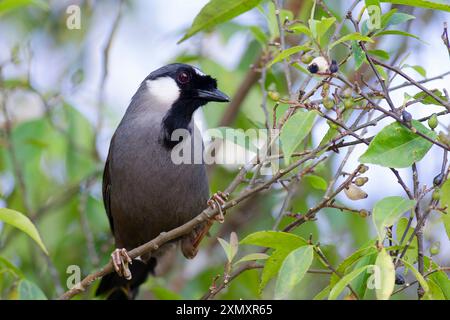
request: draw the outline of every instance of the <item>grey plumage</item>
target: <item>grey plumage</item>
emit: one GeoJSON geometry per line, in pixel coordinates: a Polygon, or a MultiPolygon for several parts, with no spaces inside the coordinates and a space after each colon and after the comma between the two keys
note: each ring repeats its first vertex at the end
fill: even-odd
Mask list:
{"type": "MultiPolygon", "coordinates": [[[[209,195],[209,190],[205,167],[203,164],[174,164],[171,159],[172,149],[165,145],[163,139],[168,137],[164,125],[164,121],[173,107],[164,96],[160,99],[149,90],[148,80],[157,79],[162,75],[167,75],[167,71],[159,69],[143,81],[131,102],[111,141],[108,157],[106,162],[103,180],[103,195],[105,207],[115,239],[116,247],[130,250],[154,238],[164,231],[168,231],[189,221],[205,208],[209,195]]],[[[139,266],[139,274],[131,268],[134,280],[127,282],[114,274],[103,280],[97,293],[101,294],[113,288],[131,284],[132,291],[136,291],[137,285],[145,280],[147,271],[153,272],[159,260],[173,244],[169,244],[148,256],[140,258],[149,268],[139,266]]],[[[192,122],[192,112],[208,101],[187,99],[181,89],[177,102],[185,98],[186,104],[194,104],[189,115],[176,123],[188,122],[187,127],[192,132],[197,132],[192,122]]],[[[176,69],[193,67],[182,65],[170,65],[176,69]]],[[[191,144],[188,140],[181,142],[191,144]]]]}

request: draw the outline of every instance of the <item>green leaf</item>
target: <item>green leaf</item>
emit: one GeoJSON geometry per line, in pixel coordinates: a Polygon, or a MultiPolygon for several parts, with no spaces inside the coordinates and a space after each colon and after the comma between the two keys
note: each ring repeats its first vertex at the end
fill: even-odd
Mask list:
{"type": "Polygon", "coordinates": [[[322,290],[315,296],[314,296],[313,300],[324,300],[329,294],[331,289],[330,286],[327,286],[322,290]]]}
{"type": "Polygon", "coordinates": [[[288,254],[299,247],[307,245],[307,241],[300,237],[290,233],[274,231],[259,231],[249,235],[239,242],[243,244],[253,245],[272,248],[276,249],[267,260],[262,273],[259,291],[261,292],[271,278],[272,279],[278,273],[283,261],[288,254]]]}
{"type": "MultiPolygon", "coordinates": [[[[421,103],[427,105],[441,105],[441,103],[436,100],[432,97],[427,94],[426,92],[422,91],[414,95],[414,99],[419,100],[421,100],[421,103]]],[[[433,89],[435,90],[431,90],[431,91],[434,95],[442,100],[447,101],[448,101],[446,96],[439,90],[437,89],[433,89]]]]}
{"type": "Polygon", "coordinates": [[[423,276],[415,269],[413,265],[403,259],[402,260],[403,264],[404,262],[405,267],[409,269],[414,275],[424,290],[425,294],[429,291],[429,287],[427,282],[423,276]]]}
{"type": "Polygon", "coordinates": [[[380,241],[383,241],[386,234],[385,228],[394,224],[405,212],[413,209],[417,201],[407,199],[397,196],[393,196],[391,197],[387,197],[377,202],[374,207],[372,214],[373,222],[377,230],[378,236],[380,241]]]}
{"type": "Polygon", "coordinates": [[[49,6],[45,1],[41,0],[3,0],[1,1],[0,2],[0,15],[16,9],[20,9],[23,7],[32,5],[38,7],[42,9],[48,10],[49,6]]]}
{"type": "Polygon", "coordinates": [[[276,249],[267,260],[265,264],[262,272],[260,284],[259,289],[260,294],[264,288],[271,279],[276,276],[283,262],[286,257],[292,250],[280,249],[276,249]]]}
{"type": "Polygon", "coordinates": [[[321,20],[310,19],[309,22],[310,29],[314,37],[318,40],[325,34],[332,25],[336,22],[336,18],[332,17],[328,18],[322,16],[321,20]]]}
{"type": "Polygon", "coordinates": [[[21,270],[16,267],[15,265],[10,262],[5,258],[0,256],[0,274],[4,271],[6,270],[10,272],[16,276],[18,278],[23,278],[24,276],[21,270]]]}
{"type": "Polygon", "coordinates": [[[269,63],[267,67],[269,68],[274,64],[279,62],[291,56],[292,55],[301,51],[304,51],[309,49],[309,47],[301,45],[299,46],[292,47],[282,51],[275,57],[273,61],[269,63]]]}
{"type": "Polygon", "coordinates": [[[303,178],[315,189],[320,190],[327,190],[327,185],[328,187],[327,181],[321,177],[316,175],[308,175],[303,178]]]}
{"type": "Polygon", "coordinates": [[[388,60],[390,57],[389,53],[383,50],[376,49],[378,50],[368,50],[368,54],[372,56],[376,56],[384,60],[388,60]]]}
{"type": "Polygon", "coordinates": [[[388,300],[393,292],[395,284],[395,267],[391,257],[384,248],[379,252],[375,264],[375,266],[379,268],[374,271],[379,273],[379,282],[375,288],[377,300],[388,300]]]}
{"type": "Polygon", "coordinates": [[[259,231],[249,235],[239,242],[242,244],[253,245],[272,248],[277,249],[285,249],[290,251],[300,246],[307,245],[307,241],[304,239],[296,235],[290,233],[277,231],[259,231]]]}
{"type": "Polygon", "coordinates": [[[428,279],[427,284],[428,282],[429,291],[423,296],[422,300],[446,300],[446,298],[442,290],[438,284],[434,281],[430,279],[428,279]]]}
{"type": "Polygon", "coordinates": [[[291,155],[310,132],[313,126],[317,113],[314,111],[310,111],[304,112],[299,110],[293,115],[288,119],[282,128],[280,135],[280,139],[282,144],[282,148],[284,155],[285,162],[289,164],[291,155]]]}
{"type": "Polygon", "coordinates": [[[331,290],[328,299],[331,300],[336,300],[342,292],[351,282],[353,280],[359,275],[363,272],[367,270],[372,265],[368,265],[361,267],[354,270],[340,279],[336,284],[331,290]]]}
{"type": "Polygon", "coordinates": [[[365,54],[361,47],[359,45],[357,41],[352,41],[352,50],[353,56],[355,60],[355,70],[358,70],[361,66],[363,63],[365,59],[365,54]]]}
{"type": "MultiPolygon", "coordinates": [[[[336,270],[338,274],[346,274],[348,269],[354,264],[362,258],[368,255],[372,254],[376,252],[376,248],[374,246],[370,246],[358,250],[342,261],[339,265],[336,270]]],[[[336,284],[340,279],[338,275],[334,273],[333,273],[330,278],[330,286],[332,287],[336,285],[336,284]]]]}
{"type": "MultiPolygon", "coordinates": [[[[450,280],[445,272],[441,270],[440,270],[433,273],[428,276],[428,280],[431,280],[439,286],[447,300],[450,300],[450,280]]],[[[436,270],[440,267],[428,257],[424,255],[424,269],[427,270],[436,270]]]]}
{"type": "MultiPolygon", "coordinates": [[[[414,232],[414,228],[409,227],[407,231],[406,228],[408,225],[408,220],[406,217],[402,217],[398,222],[396,226],[396,232],[397,240],[399,243],[402,237],[406,230],[406,235],[403,242],[404,246],[410,238],[413,232],[414,232]]],[[[412,241],[405,254],[404,259],[410,263],[415,263],[417,260],[417,250],[418,246],[416,237],[414,237],[412,241]]]]}
{"type": "Polygon", "coordinates": [[[380,2],[396,4],[403,5],[412,6],[430,9],[447,11],[450,12],[450,5],[449,5],[442,3],[432,1],[424,0],[380,0],[380,2]]]}
{"type": "Polygon", "coordinates": [[[250,30],[254,37],[263,48],[265,47],[268,41],[268,38],[266,34],[257,26],[250,26],[250,30]]]}
{"type": "Polygon", "coordinates": [[[399,13],[395,11],[392,11],[392,13],[386,16],[384,20],[382,20],[382,27],[383,29],[389,26],[401,24],[410,20],[415,19],[415,16],[404,13],[399,13]]]}
{"type": "Polygon", "coordinates": [[[304,34],[308,36],[309,38],[313,38],[314,37],[311,31],[306,25],[299,23],[289,27],[289,30],[293,32],[295,34],[304,34]]]}
{"type": "Polygon", "coordinates": [[[361,35],[360,33],[356,32],[354,33],[348,34],[342,37],[336,41],[332,43],[329,47],[330,50],[335,46],[340,43],[352,40],[355,41],[362,41],[369,42],[373,43],[374,42],[370,37],[361,35]]]}
{"type": "Polygon", "coordinates": [[[47,300],[47,298],[40,288],[35,284],[25,279],[23,279],[18,283],[17,292],[18,290],[19,299],[22,300],[47,300]]]}
{"type": "Polygon", "coordinates": [[[225,252],[227,257],[228,262],[232,262],[232,261],[236,255],[238,250],[238,243],[237,236],[235,232],[230,233],[230,241],[229,243],[225,240],[221,238],[218,238],[218,240],[225,252]]]}
{"type": "Polygon", "coordinates": [[[309,246],[303,246],[293,251],[287,256],[283,262],[279,272],[278,277],[275,288],[275,299],[279,300],[285,298],[302,279],[311,265],[313,258],[313,250],[312,246],[308,245],[309,246]]]}
{"type": "Polygon", "coordinates": [[[446,212],[446,214],[441,214],[441,215],[447,235],[450,240],[450,179],[449,179],[444,182],[444,183],[441,188],[440,195],[440,202],[442,207],[447,207],[446,212]]]}
{"type": "Polygon", "coordinates": [[[265,260],[269,258],[270,256],[264,253],[252,253],[245,256],[240,259],[235,263],[236,265],[243,262],[258,260],[265,260]]]}
{"type": "Polygon", "coordinates": [[[36,228],[30,220],[30,219],[21,213],[14,210],[9,209],[5,208],[0,208],[0,220],[10,225],[19,229],[29,235],[41,248],[48,256],[48,252],[36,228]]]}
{"type": "Polygon", "coordinates": [[[258,5],[262,0],[211,0],[202,8],[200,12],[195,18],[190,28],[178,43],[180,43],[191,37],[198,32],[205,30],[236,17],[243,13],[252,9],[258,5]]]}
{"type": "MultiPolygon", "coordinates": [[[[362,163],[370,163],[380,165],[385,167],[400,168],[405,168],[422,159],[431,147],[432,143],[415,134],[398,122],[394,122],[381,130],[370,143],[369,147],[366,151],[358,160],[362,163]]],[[[415,129],[433,139],[436,139],[436,134],[414,119],[411,124],[415,129]]]]}
{"type": "Polygon", "coordinates": [[[422,41],[419,37],[413,34],[407,32],[395,30],[386,30],[377,33],[372,37],[378,37],[384,35],[398,35],[402,36],[411,37],[416,39],[422,41]]]}
{"type": "Polygon", "coordinates": [[[413,65],[415,66],[407,65],[407,64],[403,66],[406,68],[411,68],[413,69],[423,77],[426,77],[426,70],[422,67],[418,65],[413,65]]]}

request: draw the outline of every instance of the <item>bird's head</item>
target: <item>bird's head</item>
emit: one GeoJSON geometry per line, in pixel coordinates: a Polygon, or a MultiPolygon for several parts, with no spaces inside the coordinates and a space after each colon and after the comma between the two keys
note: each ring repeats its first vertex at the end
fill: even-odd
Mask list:
{"type": "MultiPolygon", "coordinates": [[[[145,80],[143,84],[144,95],[149,99],[149,104],[153,110],[162,111],[165,115],[162,121],[163,135],[166,145],[171,146],[170,137],[174,130],[184,128],[188,128],[195,110],[211,101],[220,102],[229,102],[229,97],[217,89],[217,80],[205,74],[197,68],[186,64],[174,63],[176,64],[170,64],[152,72],[145,80]]],[[[139,90],[138,93],[143,91],[139,90]]]]}
{"type": "Polygon", "coordinates": [[[217,89],[217,80],[205,74],[197,68],[186,64],[174,63],[165,66],[153,72],[147,77],[145,82],[148,90],[153,100],[157,103],[165,104],[165,107],[170,108],[177,105],[181,105],[185,107],[186,111],[195,111],[195,109],[211,101],[222,102],[229,102],[229,97],[217,89]]]}

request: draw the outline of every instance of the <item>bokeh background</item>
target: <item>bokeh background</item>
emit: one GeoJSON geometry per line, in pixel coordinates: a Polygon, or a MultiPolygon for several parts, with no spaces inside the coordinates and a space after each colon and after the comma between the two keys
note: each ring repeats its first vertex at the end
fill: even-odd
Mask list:
{"type": "MultiPolygon", "coordinates": [[[[0,116],[2,138],[0,142],[0,205],[25,213],[36,225],[50,253],[47,258],[27,236],[0,223],[0,255],[16,266],[49,297],[54,297],[66,290],[67,269],[68,265],[79,265],[84,276],[108,261],[113,244],[101,197],[101,174],[110,139],[132,96],[142,80],[152,71],[165,64],[176,61],[194,64],[217,78],[221,89],[232,96],[244,85],[250,82],[251,88],[235,114],[229,111],[229,106],[211,103],[196,115],[196,121],[205,128],[223,125],[246,129],[262,121],[261,90],[250,66],[258,60],[261,49],[250,29],[254,26],[267,30],[267,20],[262,12],[253,10],[206,33],[202,33],[182,43],[176,44],[206,1],[166,0],[112,1],[35,1],[2,11],[0,1],[0,67],[2,80],[0,102],[8,111],[0,116]],[[66,27],[67,7],[73,3],[81,7],[81,30],[70,30],[66,27]],[[7,147],[10,142],[13,147],[15,157],[7,147]],[[10,137],[6,131],[7,122],[11,127],[10,137]]],[[[258,195],[231,211],[225,224],[214,227],[196,259],[186,262],[182,258],[165,278],[149,278],[140,298],[174,298],[195,299],[206,293],[215,275],[223,273],[225,256],[216,239],[220,237],[228,239],[230,232],[235,231],[240,238],[254,231],[271,229],[284,195],[284,190],[280,189],[258,195]]],[[[430,78],[450,70],[450,60],[440,37],[444,21],[449,21],[449,13],[397,6],[399,11],[416,15],[416,19],[398,27],[418,35],[423,41],[395,36],[387,37],[377,45],[410,65],[421,65],[430,78]]],[[[331,262],[336,264],[375,235],[370,218],[329,209],[320,211],[317,221],[306,223],[294,232],[321,241],[331,262]]],[[[386,168],[371,166],[367,174],[370,182],[363,187],[370,197],[355,203],[341,196],[337,199],[353,208],[369,208],[383,197],[403,194],[386,168]]],[[[260,296],[258,289],[259,270],[244,272],[220,297],[240,299],[272,298],[270,286],[260,296]]],[[[442,249],[435,259],[440,265],[450,265],[450,245],[438,215],[432,215],[425,229],[426,249],[439,240],[442,249]]],[[[420,180],[430,186],[441,165],[442,151],[434,147],[418,165],[420,180]]],[[[301,212],[313,205],[324,193],[305,182],[297,192],[291,210],[301,212]]],[[[237,173],[237,167],[216,166],[209,171],[211,191],[223,190],[237,173]]],[[[292,298],[311,298],[328,282],[328,276],[307,274],[301,290],[295,290],[292,298]]],[[[312,2],[308,0],[288,0],[284,5],[301,18],[308,17],[312,2]]],[[[281,68],[275,68],[269,73],[266,86],[286,93],[281,68]]],[[[331,177],[342,159],[344,152],[322,166],[319,171],[325,179],[331,177]]],[[[0,298],[12,297],[11,286],[15,277],[3,274],[0,283],[0,298]]],[[[346,165],[347,171],[354,170],[365,147],[359,146],[346,165]]],[[[427,83],[428,88],[449,89],[449,76],[427,83]]],[[[327,123],[318,123],[311,140],[317,144],[326,132],[327,123]]],[[[412,95],[417,91],[410,87],[393,92],[395,104],[402,104],[405,92],[412,95]]],[[[438,108],[419,104],[411,109],[414,118],[430,114],[429,108],[438,108]]],[[[351,1],[326,1],[337,12],[343,12],[351,1]]],[[[408,289],[395,298],[413,298],[416,289],[408,289]]],[[[403,169],[399,172],[409,184],[412,180],[410,169],[403,169]]],[[[440,128],[449,127],[449,115],[440,119],[440,128]]],[[[349,78],[356,77],[350,64],[344,72],[349,78]]],[[[295,74],[295,87],[299,87],[304,75],[295,74]]],[[[410,68],[407,72],[419,80],[423,77],[410,68]]],[[[92,298],[94,290],[90,290],[78,298],[92,298]]],[[[255,249],[242,246],[241,253],[255,249]]],[[[343,57],[343,52],[336,50],[335,57],[343,57]]],[[[392,5],[382,5],[383,11],[387,11],[392,5]]],[[[402,83],[402,79],[395,79],[393,85],[402,83]]]]}

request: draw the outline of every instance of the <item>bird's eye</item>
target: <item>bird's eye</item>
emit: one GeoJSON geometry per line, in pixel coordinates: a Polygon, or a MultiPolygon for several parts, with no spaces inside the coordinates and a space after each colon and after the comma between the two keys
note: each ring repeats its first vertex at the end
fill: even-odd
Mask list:
{"type": "Polygon", "coordinates": [[[186,72],[182,72],[178,74],[177,79],[181,84],[185,84],[190,81],[190,75],[186,72]]]}

